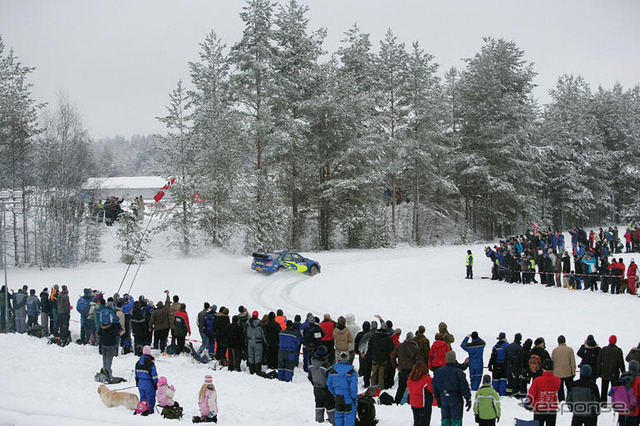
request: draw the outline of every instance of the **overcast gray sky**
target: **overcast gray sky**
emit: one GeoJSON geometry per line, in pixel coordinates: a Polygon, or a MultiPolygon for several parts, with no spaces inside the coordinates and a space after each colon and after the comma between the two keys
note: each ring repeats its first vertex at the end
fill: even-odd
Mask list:
{"type": "MultiPolygon", "coordinates": [[[[210,30],[215,30],[230,47],[239,40],[243,29],[239,14],[245,2],[238,0],[57,0],[0,0],[0,34],[8,47],[13,48],[23,64],[37,68],[29,80],[34,84],[33,95],[38,102],[54,103],[61,90],[78,106],[85,124],[94,138],[163,132],[163,126],[154,118],[164,114],[169,94],[179,79],[188,82],[188,62],[198,60],[199,44],[210,30]]],[[[310,29],[324,27],[329,30],[324,49],[333,52],[338,48],[344,32],[357,22],[361,30],[369,33],[376,48],[387,29],[391,27],[399,40],[409,44],[416,39],[444,70],[452,66],[463,68],[462,58],[471,57],[480,50],[483,35],[514,41],[525,53],[525,59],[535,63],[537,89],[534,93],[541,103],[549,102],[548,92],[562,73],[581,74],[595,91],[599,84],[609,89],[618,80],[627,90],[640,82],[640,0],[338,0],[301,0],[310,6],[310,29]]]]}

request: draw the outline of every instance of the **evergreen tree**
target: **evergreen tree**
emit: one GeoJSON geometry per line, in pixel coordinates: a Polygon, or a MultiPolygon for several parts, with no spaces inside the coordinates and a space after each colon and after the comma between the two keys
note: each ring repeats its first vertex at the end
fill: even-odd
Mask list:
{"type": "Polygon", "coordinates": [[[597,135],[593,104],[593,99],[589,85],[581,76],[563,75],[558,80],[555,88],[550,91],[552,102],[546,109],[542,135],[547,148],[544,163],[545,178],[542,192],[548,197],[545,204],[549,206],[553,225],[556,230],[587,223],[611,201],[607,173],[610,163],[604,152],[601,138],[597,135]]]}
{"type": "Polygon", "coordinates": [[[240,181],[244,173],[247,149],[246,140],[241,133],[242,118],[239,112],[233,110],[229,83],[230,75],[229,59],[225,53],[225,46],[217,35],[211,31],[200,45],[199,61],[189,63],[192,82],[195,87],[189,94],[193,108],[191,137],[197,152],[193,160],[193,173],[197,183],[195,188],[202,196],[202,202],[195,206],[199,224],[209,237],[211,243],[218,246],[228,245],[240,224],[237,219],[245,208],[245,201],[240,192],[240,181]]]}
{"type": "Polygon", "coordinates": [[[297,1],[292,0],[285,6],[280,6],[276,14],[274,35],[277,51],[274,59],[275,81],[275,89],[273,99],[273,116],[278,149],[274,153],[273,161],[276,165],[279,183],[288,204],[290,218],[286,242],[288,247],[299,248],[304,234],[306,218],[305,212],[308,214],[313,193],[308,189],[313,186],[314,170],[314,160],[306,146],[309,129],[308,110],[313,99],[318,93],[318,59],[322,52],[322,43],[325,37],[325,29],[308,34],[308,7],[300,5],[297,1]]]}
{"type": "Polygon", "coordinates": [[[461,145],[455,152],[457,164],[456,172],[457,184],[466,205],[471,206],[467,215],[471,220],[472,226],[488,238],[513,233],[523,217],[529,217],[530,204],[525,196],[536,174],[523,172],[536,167],[532,161],[530,147],[532,128],[536,114],[531,92],[534,86],[532,80],[535,75],[532,64],[523,60],[524,52],[513,43],[500,39],[486,38],[480,52],[468,60],[460,81],[460,116],[463,122],[461,133],[461,145]]]}
{"type": "Polygon", "coordinates": [[[161,155],[164,161],[167,175],[174,176],[178,172],[180,176],[171,190],[172,196],[181,209],[176,209],[169,219],[169,227],[179,230],[177,246],[183,255],[188,256],[194,243],[192,232],[195,223],[195,219],[192,213],[193,195],[197,186],[194,181],[192,173],[192,167],[197,154],[197,150],[193,143],[190,132],[190,102],[186,91],[183,87],[180,80],[170,95],[170,102],[167,108],[167,115],[157,119],[166,125],[168,131],[166,135],[158,136],[162,142],[161,155]]]}

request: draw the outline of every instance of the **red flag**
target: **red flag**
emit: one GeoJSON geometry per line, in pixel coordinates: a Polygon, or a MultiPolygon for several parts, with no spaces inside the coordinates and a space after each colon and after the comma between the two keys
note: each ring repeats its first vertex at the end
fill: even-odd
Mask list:
{"type": "Polygon", "coordinates": [[[154,196],[154,198],[155,202],[159,202],[164,196],[166,191],[175,183],[176,179],[175,176],[168,181],[167,182],[154,196]]]}
{"type": "Polygon", "coordinates": [[[175,182],[176,178],[175,177],[171,179],[161,188],[161,191],[165,191],[169,189],[175,182]]]}

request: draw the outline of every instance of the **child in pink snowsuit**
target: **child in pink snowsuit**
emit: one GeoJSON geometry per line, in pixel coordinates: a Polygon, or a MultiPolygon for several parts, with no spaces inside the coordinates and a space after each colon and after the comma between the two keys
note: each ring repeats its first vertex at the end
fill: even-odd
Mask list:
{"type": "Polygon", "coordinates": [[[198,402],[200,410],[201,418],[201,422],[212,422],[217,423],[218,406],[217,405],[217,393],[213,383],[212,375],[205,375],[204,383],[200,389],[198,402]]]}
{"type": "Polygon", "coordinates": [[[168,385],[166,377],[163,376],[158,379],[157,388],[157,393],[156,397],[158,406],[164,407],[165,406],[172,406],[176,403],[173,399],[175,393],[175,389],[173,385],[168,385]]]}

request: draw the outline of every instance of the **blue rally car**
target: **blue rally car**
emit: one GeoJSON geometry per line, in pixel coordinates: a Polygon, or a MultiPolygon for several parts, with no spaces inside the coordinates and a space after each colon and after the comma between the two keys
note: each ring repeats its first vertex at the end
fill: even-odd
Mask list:
{"type": "Polygon", "coordinates": [[[316,261],[305,258],[296,252],[288,251],[280,251],[272,253],[253,253],[252,269],[256,271],[270,274],[276,272],[286,270],[303,273],[307,273],[312,276],[317,275],[320,271],[320,264],[316,261]]]}

